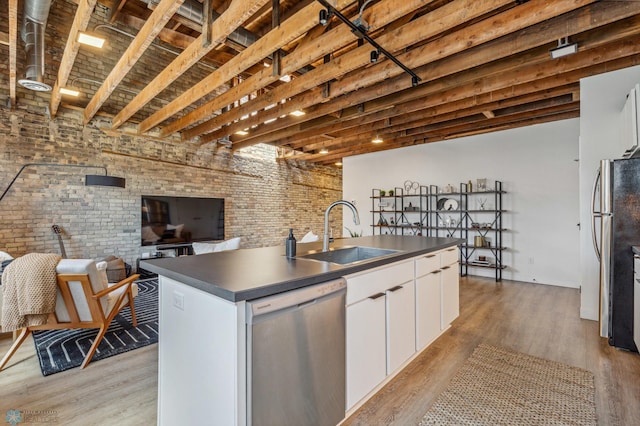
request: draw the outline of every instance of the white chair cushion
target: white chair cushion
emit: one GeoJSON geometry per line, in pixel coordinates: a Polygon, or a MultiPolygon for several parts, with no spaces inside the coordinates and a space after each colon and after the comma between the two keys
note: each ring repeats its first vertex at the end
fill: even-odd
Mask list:
{"type": "MultiPolygon", "coordinates": [[[[91,284],[92,289],[94,293],[100,292],[108,287],[106,272],[106,262],[99,262],[100,266],[92,259],[62,259],[58,264],[56,270],[57,274],[88,274],[91,284]]],[[[85,295],[82,289],[82,284],[78,281],[71,281],[69,285],[72,297],[75,302],[79,317],[83,321],[89,321],[92,319],[85,295]]],[[[58,320],[64,322],[70,320],[64,300],[58,289],[56,308],[56,313],[58,320]]],[[[104,297],[100,300],[101,306],[106,315],[114,307],[110,306],[110,297],[119,291],[114,291],[113,293],[104,297]]],[[[115,304],[115,298],[111,303],[111,305],[115,304]]]]}
{"type": "Polygon", "coordinates": [[[240,245],[241,237],[237,237],[218,243],[207,243],[195,242],[191,244],[195,255],[201,254],[231,250],[238,249],[240,245]]]}
{"type": "MultiPolygon", "coordinates": [[[[108,294],[107,299],[107,306],[104,312],[106,316],[110,314],[112,310],[115,306],[118,297],[126,290],[127,286],[124,286],[108,294]]],[[[138,294],[138,287],[136,283],[131,284],[134,299],[138,294]]],[[[129,300],[129,296],[126,296],[120,305],[120,308],[128,304],[129,300]]],[[[110,287],[118,283],[110,283],[109,286],[110,287]]]]}
{"type": "Polygon", "coordinates": [[[304,235],[300,241],[301,243],[314,242],[318,241],[319,240],[319,236],[315,234],[311,231],[308,232],[308,233],[304,235]]]}

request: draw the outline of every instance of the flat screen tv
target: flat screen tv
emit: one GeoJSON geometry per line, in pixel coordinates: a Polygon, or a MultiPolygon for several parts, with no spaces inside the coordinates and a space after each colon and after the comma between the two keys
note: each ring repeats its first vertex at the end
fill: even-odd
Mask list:
{"type": "Polygon", "coordinates": [[[197,241],[224,240],[224,198],[205,198],[143,195],[141,201],[141,245],[184,244],[197,241]]]}

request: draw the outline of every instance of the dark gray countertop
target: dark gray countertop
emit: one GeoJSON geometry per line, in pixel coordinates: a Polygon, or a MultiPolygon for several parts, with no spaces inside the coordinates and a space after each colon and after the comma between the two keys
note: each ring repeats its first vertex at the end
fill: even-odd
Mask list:
{"type": "MultiPolygon", "coordinates": [[[[444,238],[383,235],[356,238],[338,239],[330,245],[334,248],[360,246],[399,250],[394,254],[346,265],[342,265],[306,259],[289,259],[284,256],[284,246],[236,250],[182,257],[142,260],[139,265],[147,270],[170,278],[232,302],[255,299],[323,282],[350,274],[460,244],[464,241],[460,239],[444,238]]],[[[322,249],[322,241],[297,245],[297,256],[322,249]]]]}

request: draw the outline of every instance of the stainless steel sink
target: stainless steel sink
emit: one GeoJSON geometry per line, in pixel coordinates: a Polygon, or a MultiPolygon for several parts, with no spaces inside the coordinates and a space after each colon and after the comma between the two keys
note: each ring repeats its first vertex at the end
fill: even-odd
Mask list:
{"type": "Polygon", "coordinates": [[[350,247],[337,249],[324,252],[320,252],[297,256],[297,258],[319,260],[344,265],[397,253],[399,252],[397,250],[393,250],[365,247],[356,246],[354,247],[350,247]]]}

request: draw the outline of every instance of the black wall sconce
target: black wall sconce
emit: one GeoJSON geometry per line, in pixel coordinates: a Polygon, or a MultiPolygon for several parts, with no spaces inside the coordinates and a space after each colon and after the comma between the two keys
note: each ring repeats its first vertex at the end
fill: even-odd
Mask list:
{"type": "Polygon", "coordinates": [[[117,177],[108,175],[106,167],[100,166],[68,164],[46,163],[28,163],[23,165],[4,191],[0,197],[0,201],[3,199],[17,179],[26,168],[33,167],[59,167],[82,168],[88,168],[101,169],[104,171],[104,175],[85,175],[85,186],[104,186],[125,188],[126,178],[117,177]]]}

